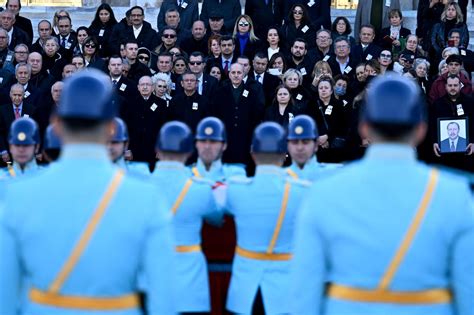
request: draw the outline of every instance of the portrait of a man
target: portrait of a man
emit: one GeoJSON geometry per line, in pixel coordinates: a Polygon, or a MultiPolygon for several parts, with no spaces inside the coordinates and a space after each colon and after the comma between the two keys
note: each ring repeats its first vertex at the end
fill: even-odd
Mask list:
{"type": "Polygon", "coordinates": [[[467,143],[466,138],[461,137],[460,133],[461,127],[459,123],[455,121],[448,122],[446,127],[447,131],[448,138],[442,140],[440,145],[442,153],[457,152],[466,152],[467,143]]]}

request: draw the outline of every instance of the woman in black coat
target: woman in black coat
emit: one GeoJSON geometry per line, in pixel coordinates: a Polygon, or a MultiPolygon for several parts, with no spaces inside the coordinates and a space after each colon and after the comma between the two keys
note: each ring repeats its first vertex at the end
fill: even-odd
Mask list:
{"type": "Polygon", "coordinates": [[[107,73],[107,66],[104,60],[100,57],[98,52],[99,44],[97,39],[95,36],[91,36],[85,39],[82,49],[87,68],[94,68],[102,71],[107,73]]]}
{"type": "Polygon", "coordinates": [[[94,19],[89,27],[90,35],[94,35],[97,39],[99,44],[98,50],[100,57],[110,57],[112,54],[112,52],[108,45],[113,28],[117,23],[114,13],[110,5],[106,3],[102,3],[97,9],[94,19]]]}
{"type": "Polygon", "coordinates": [[[305,113],[303,109],[296,106],[294,101],[291,96],[289,89],[283,85],[279,85],[276,90],[276,94],[271,106],[266,109],[264,117],[264,121],[272,121],[278,123],[285,128],[287,128],[292,119],[298,115],[305,113]]]}
{"type": "Polygon", "coordinates": [[[288,22],[283,25],[281,33],[287,46],[285,47],[288,51],[296,38],[304,38],[309,48],[315,47],[316,31],[310,21],[308,13],[306,9],[303,5],[299,4],[294,4],[291,8],[288,14],[288,22]]]}

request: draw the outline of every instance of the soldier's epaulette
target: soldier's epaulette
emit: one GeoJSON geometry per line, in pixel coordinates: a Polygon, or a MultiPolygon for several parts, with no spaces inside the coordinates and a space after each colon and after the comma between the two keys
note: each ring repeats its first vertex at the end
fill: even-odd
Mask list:
{"type": "Polygon", "coordinates": [[[302,179],[297,179],[289,176],[285,178],[286,181],[293,185],[297,185],[305,187],[309,187],[313,184],[310,181],[302,179]]]}
{"type": "Polygon", "coordinates": [[[193,182],[206,185],[212,186],[216,183],[211,180],[203,177],[193,176],[190,178],[194,181],[193,182]]]}
{"type": "Polygon", "coordinates": [[[245,176],[239,175],[238,176],[234,176],[230,177],[227,181],[229,184],[242,184],[247,185],[252,183],[253,182],[252,178],[247,177],[245,176]]]}

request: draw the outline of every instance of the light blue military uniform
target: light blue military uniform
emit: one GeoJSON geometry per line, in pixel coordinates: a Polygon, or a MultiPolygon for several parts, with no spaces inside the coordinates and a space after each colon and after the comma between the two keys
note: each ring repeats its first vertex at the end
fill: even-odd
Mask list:
{"type": "Polygon", "coordinates": [[[348,314],[355,315],[386,314],[409,315],[413,314],[462,315],[472,314],[474,307],[474,256],[472,252],[474,245],[474,212],[470,193],[466,182],[459,177],[441,174],[422,226],[393,280],[390,289],[396,291],[416,291],[437,288],[451,288],[454,292],[454,304],[406,305],[354,302],[325,296],[325,283],[330,282],[358,288],[375,289],[396,251],[416,211],[424,192],[428,180],[429,168],[416,162],[415,152],[412,148],[399,145],[374,145],[368,148],[367,156],[360,162],[345,167],[329,178],[315,183],[301,211],[296,230],[294,266],[294,293],[290,298],[295,304],[294,314],[348,314]],[[337,194],[348,198],[337,198],[332,190],[337,187],[337,194]],[[398,197],[391,195],[389,191],[396,191],[398,197]],[[360,220],[362,210],[365,220],[360,220]]]}
{"type": "Polygon", "coordinates": [[[152,182],[158,185],[160,189],[168,198],[168,209],[172,209],[176,203],[186,184],[190,183],[189,189],[175,211],[173,218],[173,223],[176,246],[176,262],[177,276],[174,282],[178,293],[178,312],[210,312],[210,300],[209,285],[206,261],[205,257],[200,247],[202,222],[203,217],[212,222],[219,223],[222,217],[222,212],[218,211],[212,192],[212,186],[213,182],[202,178],[192,177],[191,171],[183,163],[168,161],[159,161],[152,175],[152,182]]]}
{"type": "MultiPolygon", "coordinates": [[[[24,279],[37,290],[47,291],[70,254],[117,169],[111,164],[105,147],[98,145],[78,144],[64,146],[61,159],[39,174],[9,184],[6,194],[6,200],[0,211],[0,294],[0,315],[16,315],[20,299],[18,289],[24,279]]],[[[65,296],[110,297],[126,295],[137,291],[137,272],[142,271],[149,286],[148,304],[149,314],[174,314],[172,287],[174,280],[174,263],[172,253],[172,234],[168,209],[156,187],[134,178],[125,176],[87,248],[58,293],[65,296]]],[[[40,304],[29,300],[22,306],[23,314],[85,314],[85,310],[69,309],[40,304]]],[[[139,307],[116,311],[94,311],[93,314],[141,314],[139,307]]]]}
{"type": "Polygon", "coordinates": [[[292,314],[357,315],[387,314],[408,315],[428,314],[445,315],[472,315],[474,310],[474,206],[467,179],[437,170],[417,162],[414,146],[420,140],[423,130],[423,105],[418,85],[401,77],[389,75],[372,80],[361,122],[363,129],[373,135],[374,140],[363,159],[345,167],[328,178],[315,182],[303,205],[296,224],[295,249],[293,265],[292,314]]]}
{"type": "Polygon", "coordinates": [[[302,170],[294,161],[290,166],[286,168],[287,172],[291,177],[310,181],[311,182],[318,180],[329,173],[331,173],[342,167],[344,165],[340,164],[320,163],[316,160],[316,157],[312,157],[307,161],[302,170]]]}
{"type": "Polygon", "coordinates": [[[201,159],[198,159],[197,163],[192,167],[192,171],[194,176],[199,177],[203,177],[211,180],[215,182],[225,182],[229,178],[233,176],[245,176],[246,174],[245,169],[243,165],[235,164],[223,164],[221,160],[214,161],[211,165],[210,169],[207,171],[205,166],[201,159]]]}
{"type": "Polygon", "coordinates": [[[147,163],[141,162],[134,162],[126,161],[123,157],[123,156],[114,162],[117,166],[129,172],[135,173],[137,174],[148,175],[148,177],[151,173],[147,163]]]}
{"type": "MultiPolygon", "coordinates": [[[[259,165],[256,169],[255,177],[251,179],[242,177],[231,178],[228,183],[226,207],[233,216],[236,223],[237,237],[237,243],[240,248],[251,251],[265,253],[269,247],[278,219],[284,194],[285,184],[289,183],[291,187],[289,191],[288,205],[280,232],[274,248],[274,253],[293,253],[293,243],[294,221],[300,203],[307,189],[308,183],[289,178],[283,168],[267,165],[259,165]]],[[[241,314],[250,314],[255,297],[259,288],[261,289],[265,309],[267,314],[277,314],[288,313],[289,305],[286,299],[290,282],[289,273],[290,260],[260,260],[243,257],[236,253],[234,257],[230,287],[228,292],[227,307],[230,311],[241,314]]]]}
{"type": "Polygon", "coordinates": [[[34,174],[42,169],[44,167],[39,166],[34,158],[33,160],[28,163],[27,163],[22,169],[18,163],[14,162],[9,166],[5,168],[2,169],[2,174],[0,178],[1,179],[5,179],[12,178],[21,177],[25,175],[29,175],[34,174]]]}
{"type": "MultiPolygon", "coordinates": [[[[96,70],[89,70],[74,75],[65,82],[58,114],[71,140],[63,146],[60,159],[43,172],[8,183],[5,200],[0,206],[0,315],[28,314],[67,315],[85,314],[108,315],[114,314],[137,315],[142,314],[138,292],[138,274],[147,281],[147,313],[151,315],[176,314],[174,304],[174,254],[171,219],[166,203],[156,186],[128,175],[111,163],[105,145],[92,142],[80,142],[81,132],[68,129],[73,123],[70,119],[85,119],[97,122],[101,128],[95,130],[98,138],[105,135],[100,133],[113,118],[117,110],[113,100],[113,88],[108,77],[96,70]],[[28,299],[24,299],[24,291],[28,292],[28,299]]],[[[17,136],[18,140],[28,139],[28,134],[33,134],[35,124],[19,119],[11,125],[20,124],[30,128],[17,136]]],[[[83,124],[84,130],[95,131],[83,124]]]]}

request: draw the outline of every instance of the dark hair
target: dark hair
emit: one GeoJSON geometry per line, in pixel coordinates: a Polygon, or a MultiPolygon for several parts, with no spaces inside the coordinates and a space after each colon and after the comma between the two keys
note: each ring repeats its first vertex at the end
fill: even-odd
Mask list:
{"type": "Polygon", "coordinates": [[[332,32],[337,33],[336,27],[337,27],[338,22],[342,20],[346,25],[346,29],[343,35],[347,35],[351,34],[352,30],[352,29],[351,25],[349,21],[346,17],[340,16],[341,17],[337,17],[332,24],[331,29],[332,32]]]}
{"type": "Polygon", "coordinates": [[[308,12],[306,8],[303,4],[297,3],[290,8],[290,9],[288,13],[288,19],[291,23],[295,23],[294,22],[293,12],[296,6],[301,7],[301,8],[303,12],[302,21],[302,25],[309,24],[311,23],[308,12]]]}
{"type": "MultiPolygon", "coordinates": [[[[280,40],[279,45],[280,47],[283,46],[284,40],[284,38],[281,32],[280,28],[274,25],[268,28],[266,33],[266,37],[268,37],[268,32],[273,29],[274,31],[275,29],[277,33],[280,40]]],[[[265,42],[265,48],[268,48],[269,46],[269,44],[267,40],[265,38],[264,44],[265,42]]]]}
{"type": "Polygon", "coordinates": [[[305,49],[309,48],[306,46],[308,46],[307,41],[303,38],[297,37],[299,38],[295,38],[292,43],[291,48],[295,43],[296,42],[303,42],[305,45],[305,49]]]}
{"type": "Polygon", "coordinates": [[[359,33],[361,32],[363,28],[369,28],[373,31],[374,35],[376,31],[375,32],[375,27],[373,25],[369,24],[364,24],[360,27],[359,32],[359,33]]]}
{"type": "Polygon", "coordinates": [[[411,134],[414,130],[416,126],[411,124],[387,123],[372,123],[371,121],[370,125],[373,130],[379,135],[383,138],[388,141],[397,142],[404,139],[411,134]]]}
{"type": "Polygon", "coordinates": [[[287,62],[285,57],[283,53],[278,52],[274,54],[273,54],[269,61],[268,69],[269,68],[271,68],[273,64],[276,60],[278,57],[282,58],[283,62],[283,68],[282,73],[284,73],[287,69],[287,62]]]}
{"type": "Polygon", "coordinates": [[[134,6],[130,8],[130,15],[131,17],[131,12],[136,9],[139,9],[140,10],[142,15],[144,15],[144,9],[140,6],[134,6]]]}
{"type": "Polygon", "coordinates": [[[192,52],[189,56],[190,57],[201,57],[204,62],[205,58],[204,54],[200,51],[196,51],[192,52]]]}
{"type": "Polygon", "coordinates": [[[232,43],[235,44],[235,41],[233,37],[229,35],[225,35],[221,36],[221,37],[219,41],[219,44],[223,43],[221,42],[223,41],[227,41],[232,40],[232,43]]]}
{"type": "Polygon", "coordinates": [[[348,82],[346,83],[350,83],[351,81],[351,80],[348,75],[343,74],[339,74],[337,75],[333,78],[334,82],[338,82],[336,81],[341,80],[348,82]]]}
{"type": "Polygon", "coordinates": [[[272,101],[273,106],[274,105],[278,105],[277,96],[278,90],[282,88],[286,89],[289,92],[290,98],[288,105],[294,105],[295,102],[291,94],[291,90],[285,85],[283,84],[279,84],[275,89],[274,93],[274,97],[272,101]]]}
{"type": "Polygon", "coordinates": [[[371,59],[371,60],[366,61],[364,67],[366,66],[370,66],[371,67],[378,72],[376,73],[379,74],[381,73],[381,69],[379,61],[375,59],[371,59]]]}
{"type": "Polygon", "coordinates": [[[86,32],[89,37],[91,34],[89,28],[85,26],[81,26],[77,28],[76,33],[76,34],[80,33],[78,32],[82,30],[85,31],[86,31],[86,32]]]}
{"type": "Polygon", "coordinates": [[[136,39],[131,38],[127,38],[124,42],[124,47],[125,49],[126,45],[131,44],[136,44],[138,47],[138,43],[136,39]]]}
{"type": "Polygon", "coordinates": [[[109,26],[113,26],[118,23],[117,22],[113,10],[110,5],[106,3],[102,3],[97,9],[93,20],[90,27],[93,28],[99,28],[102,26],[102,22],[100,21],[100,17],[99,15],[100,11],[105,10],[109,12],[110,16],[109,21],[104,25],[109,26]]]}
{"type": "Polygon", "coordinates": [[[462,31],[462,30],[458,28],[454,28],[450,30],[448,34],[448,38],[452,36],[452,33],[458,33],[461,37],[462,31]]]}
{"type": "Polygon", "coordinates": [[[186,66],[187,69],[188,67],[188,60],[183,56],[178,56],[173,62],[173,67],[175,66],[176,62],[181,60],[182,62],[183,60],[186,66]]]}
{"type": "Polygon", "coordinates": [[[58,24],[60,20],[61,21],[67,19],[70,23],[71,25],[72,23],[72,21],[70,17],[68,16],[60,16],[58,19],[58,24]]]}
{"type": "Polygon", "coordinates": [[[107,64],[109,65],[112,58],[116,59],[120,59],[122,62],[122,60],[121,56],[120,56],[116,54],[115,54],[111,56],[108,60],[107,64]]]}
{"type": "MultiPolygon", "coordinates": [[[[22,1],[18,0],[19,8],[20,10],[22,7],[21,2],[22,1]]],[[[8,7],[9,1],[10,0],[7,0],[6,4],[5,5],[6,9],[8,7]]]]}
{"type": "Polygon", "coordinates": [[[256,56],[257,57],[261,59],[267,59],[268,61],[268,56],[265,52],[259,51],[255,53],[254,58],[254,60],[256,56]]]}
{"type": "Polygon", "coordinates": [[[157,60],[161,57],[170,57],[172,61],[173,57],[173,55],[168,52],[164,51],[166,52],[163,52],[159,54],[158,53],[157,60]]]}

